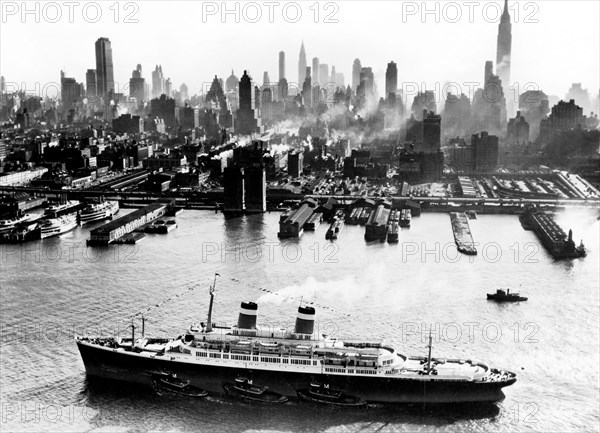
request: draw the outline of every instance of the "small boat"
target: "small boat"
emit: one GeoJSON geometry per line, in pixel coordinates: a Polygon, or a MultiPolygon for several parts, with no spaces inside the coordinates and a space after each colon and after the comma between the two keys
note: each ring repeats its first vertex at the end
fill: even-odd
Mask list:
{"type": "Polygon", "coordinates": [[[336,216],[334,221],[331,225],[329,229],[327,230],[325,238],[328,240],[335,240],[338,238],[339,234],[344,226],[344,219],[341,217],[336,216]]]}
{"type": "Polygon", "coordinates": [[[400,212],[400,216],[399,223],[400,227],[404,227],[406,228],[410,227],[411,223],[412,216],[411,211],[410,209],[402,209],[400,212]]]}
{"type": "Polygon", "coordinates": [[[255,385],[251,379],[241,377],[237,377],[234,384],[225,384],[224,388],[227,394],[233,397],[240,398],[246,400],[267,403],[284,403],[289,400],[284,396],[268,389],[267,387],[255,385]]]}
{"type": "Polygon", "coordinates": [[[520,293],[510,293],[510,288],[505,292],[504,290],[498,289],[495,294],[487,294],[487,299],[496,301],[501,302],[514,302],[527,301],[528,299],[527,297],[523,297],[518,294],[520,293]]]}
{"type": "Polygon", "coordinates": [[[161,225],[157,228],[157,233],[164,234],[165,234],[171,231],[176,228],[177,228],[177,224],[175,220],[167,220],[161,225]]]}
{"type": "Polygon", "coordinates": [[[299,390],[296,392],[301,399],[317,403],[334,405],[338,406],[357,407],[366,405],[365,401],[359,398],[345,394],[340,391],[331,389],[328,384],[322,384],[311,382],[309,389],[299,390]]]}
{"type": "Polygon", "coordinates": [[[189,381],[180,379],[175,373],[153,372],[152,375],[152,380],[156,391],[160,394],[160,391],[165,391],[189,397],[203,398],[207,396],[208,392],[196,386],[190,385],[189,381]]]}

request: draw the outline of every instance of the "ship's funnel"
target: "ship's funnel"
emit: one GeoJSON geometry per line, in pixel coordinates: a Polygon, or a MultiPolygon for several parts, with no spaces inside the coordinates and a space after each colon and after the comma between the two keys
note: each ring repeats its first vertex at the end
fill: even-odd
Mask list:
{"type": "Polygon", "coordinates": [[[295,333],[308,334],[312,334],[314,329],[315,308],[307,306],[305,307],[299,306],[298,311],[295,327],[295,333]]]}
{"type": "Polygon", "coordinates": [[[241,304],[239,316],[238,321],[238,328],[243,329],[256,329],[257,313],[258,305],[253,302],[242,302],[241,304]]]}

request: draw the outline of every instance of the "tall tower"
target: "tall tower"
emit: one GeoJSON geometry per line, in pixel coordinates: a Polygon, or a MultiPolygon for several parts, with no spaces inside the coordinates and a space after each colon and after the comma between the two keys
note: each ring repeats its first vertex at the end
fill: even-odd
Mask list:
{"type": "Polygon", "coordinates": [[[355,59],[352,70],[352,89],[355,93],[360,83],[360,75],[362,68],[361,63],[359,59],[355,59]]]}
{"type": "Polygon", "coordinates": [[[513,114],[513,108],[515,104],[514,96],[509,89],[511,84],[510,79],[511,54],[512,40],[512,28],[511,19],[508,8],[508,0],[505,0],[504,10],[500,20],[497,42],[496,76],[497,74],[502,81],[504,94],[508,103],[508,110],[511,118],[513,114]]]}
{"type": "Polygon", "coordinates": [[[114,83],[113,64],[111,43],[108,38],[100,38],[95,42],[96,65],[97,84],[96,89],[97,95],[104,98],[112,92],[114,93],[114,83]]]}
{"type": "Polygon", "coordinates": [[[304,43],[302,42],[299,58],[298,67],[298,85],[301,89],[302,87],[306,77],[306,73],[307,61],[304,43]]]}
{"type": "Polygon", "coordinates": [[[320,85],[319,72],[319,67],[320,63],[319,58],[315,57],[312,60],[312,75],[311,77],[313,85],[320,85]]]}
{"type": "Polygon", "coordinates": [[[245,70],[244,73],[239,83],[239,105],[240,109],[247,110],[255,110],[255,99],[254,88],[252,84],[252,79],[245,70]]]}
{"type": "Polygon", "coordinates": [[[279,80],[286,78],[285,75],[286,75],[285,70],[285,53],[284,51],[280,51],[279,54],[279,80]]]}
{"type": "Polygon", "coordinates": [[[96,90],[97,81],[96,70],[94,69],[88,69],[86,73],[86,96],[89,98],[93,98],[97,96],[97,88],[96,90]]]}
{"type": "Polygon", "coordinates": [[[388,63],[386,73],[386,89],[385,98],[387,99],[391,93],[395,96],[397,90],[398,76],[398,72],[396,63],[392,61],[392,62],[388,63]]]}

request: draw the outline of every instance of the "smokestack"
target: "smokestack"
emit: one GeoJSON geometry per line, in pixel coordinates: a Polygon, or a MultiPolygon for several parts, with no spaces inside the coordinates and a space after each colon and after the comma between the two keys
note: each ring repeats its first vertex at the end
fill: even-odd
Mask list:
{"type": "Polygon", "coordinates": [[[253,302],[242,302],[241,304],[239,316],[238,321],[238,328],[243,329],[256,329],[256,325],[257,313],[258,305],[253,302]]]}
{"type": "Polygon", "coordinates": [[[295,327],[295,333],[308,334],[312,334],[314,330],[314,324],[315,308],[307,306],[305,307],[299,306],[298,311],[295,327]]]}

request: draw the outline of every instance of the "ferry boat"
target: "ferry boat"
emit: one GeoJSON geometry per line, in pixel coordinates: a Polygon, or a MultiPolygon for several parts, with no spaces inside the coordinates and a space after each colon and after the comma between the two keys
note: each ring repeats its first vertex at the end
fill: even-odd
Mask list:
{"type": "Polygon", "coordinates": [[[69,232],[77,227],[77,215],[74,213],[53,218],[45,219],[41,224],[41,239],[59,235],[69,232]]]}
{"type": "Polygon", "coordinates": [[[412,217],[410,209],[401,209],[400,214],[399,223],[400,227],[410,227],[412,217]]]}
{"type": "Polygon", "coordinates": [[[105,201],[98,203],[90,203],[80,212],[79,216],[79,220],[81,225],[95,221],[103,220],[112,218],[119,210],[119,205],[118,201],[105,201]]]}
{"type": "Polygon", "coordinates": [[[30,221],[34,221],[40,218],[40,215],[32,214],[24,214],[20,215],[15,216],[17,217],[1,220],[0,221],[0,234],[9,232],[14,229],[18,225],[30,221]]]}
{"type": "Polygon", "coordinates": [[[42,218],[47,219],[54,218],[75,213],[80,209],[81,205],[78,200],[71,200],[65,201],[48,206],[42,218]]]}
{"type": "Polygon", "coordinates": [[[209,289],[210,297],[207,322],[190,326],[183,334],[164,343],[153,343],[151,348],[146,348],[145,338],[136,338],[134,324],[129,344],[118,338],[77,336],[76,341],[88,377],[123,381],[151,386],[153,372],[167,370],[210,394],[223,395],[227,384],[235,383],[236,378],[245,377],[276,393],[289,398],[298,398],[298,394],[326,400],[324,391],[315,390],[311,384],[326,384],[346,401],[381,403],[441,403],[494,402],[505,398],[502,389],[515,383],[517,379],[514,373],[471,360],[432,357],[431,335],[428,356],[406,356],[381,341],[363,341],[343,340],[314,331],[315,309],[309,306],[300,306],[293,330],[257,326],[258,304],[251,302],[242,302],[237,325],[231,327],[213,324],[212,313],[215,284],[209,289]],[[309,395],[305,390],[314,390],[309,395]]]}

